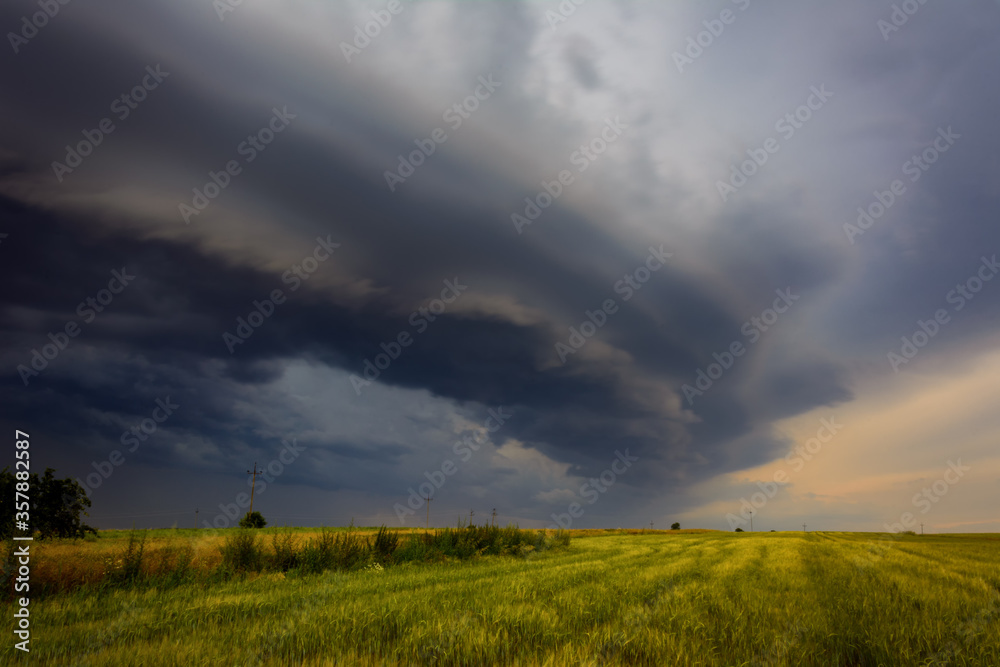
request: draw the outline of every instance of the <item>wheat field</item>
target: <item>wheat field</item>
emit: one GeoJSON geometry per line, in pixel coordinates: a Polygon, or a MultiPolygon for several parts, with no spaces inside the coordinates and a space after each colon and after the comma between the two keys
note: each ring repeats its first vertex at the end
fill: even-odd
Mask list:
{"type": "MultiPolygon", "coordinates": [[[[702,531],[590,531],[576,531],[568,548],[505,556],[359,567],[313,574],[268,571],[224,577],[161,579],[129,586],[79,585],[46,594],[32,603],[32,661],[43,664],[116,665],[723,665],[1000,665],[1000,535],[890,536],[865,533],[729,533],[702,531]]],[[[113,559],[124,538],[40,545],[39,558],[44,565],[46,548],[61,561],[113,559]]],[[[157,531],[152,540],[161,548],[197,542],[197,531],[157,531]]],[[[197,548],[203,563],[219,545],[212,541],[197,548]]],[[[2,650],[5,663],[14,654],[10,641],[2,650]]]]}

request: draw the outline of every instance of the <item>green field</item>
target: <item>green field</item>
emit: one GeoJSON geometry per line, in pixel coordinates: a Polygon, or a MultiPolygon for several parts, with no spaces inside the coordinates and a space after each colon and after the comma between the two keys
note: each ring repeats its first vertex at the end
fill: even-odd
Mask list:
{"type": "MultiPolygon", "coordinates": [[[[45,595],[31,604],[32,655],[14,655],[10,633],[0,659],[10,665],[16,657],[40,664],[123,665],[248,665],[331,664],[356,665],[1000,665],[1000,535],[881,536],[867,533],[786,533],[658,532],[620,535],[618,531],[576,531],[569,547],[514,557],[500,556],[307,575],[273,572],[161,587],[87,588],[45,595]]],[[[105,537],[96,541],[69,543],[60,548],[95,551],[105,548],[105,537]]],[[[188,543],[197,531],[163,532],[161,539],[188,543]]],[[[10,620],[13,607],[5,602],[3,615],[10,620]]]]}

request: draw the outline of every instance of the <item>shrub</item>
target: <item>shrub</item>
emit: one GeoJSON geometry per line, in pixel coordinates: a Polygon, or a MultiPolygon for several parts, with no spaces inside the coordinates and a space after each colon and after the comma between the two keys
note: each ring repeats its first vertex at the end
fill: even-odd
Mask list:
{"type": "Polygon", "coordinates": [[[148,558],[149,562],[147,568],[147,578],[154,579],[157,585],[175,586],[189,581],[193,572],[191,567],[194,555],[194,550],[190,544],[179,547],[169,546],[150,553],[148,558]]]}
{"type": "Polygon", "coordinates": [[[571,539],[571,537],[568,531],[562,529],[558,529],[553,539],[555,546],[565,547],[569,547],[571,539]]]}
{"type": "Polygon", "coordinates": [[[299,559],[294,547],[293,538],[291,531],[273,533],[271,537],[272,547],[273,553],[271,559],[271,566],[275,569],[283,571],[287,571],[296,567],[299,559]]]}
{"type": "Polygon", "coordinates": [[[394,558],[397,563],[416,561],[424,561],[433,559],[436,556],[441,556],[440,552],[432,548],[431,544],[421,536],[409,536],[395,552],[394,558]]]}
{"type": "Polygon", "coordinates": [[[360,564],[365,558],[368,545],[364,540],[351,529],[346,532],[340,533],[335,535],[334,544],[334,560],[335,566],[339,569],[349,570],[360,564]]]}
{"type": "Polygon", "coordinates": [[[734,532],[744,532],[742,528],[737,527],[734,532]]]}
{"type": "Polygon", "coordinates": [[[379,529],[371,548],[372,556],[377,563],[387,563],[391,562],[399,543],[398,531],[389,531],[384,524],[379,529]]]}
{"type": "Polygon", "coordinates": [[[311,540],[303,549],[299,555],[298,561],[300,570],[309,573],[319,573],[334,566],[334,534],[324,529],[319,535],[311,540]]]}
{"type": "MultiPolygon", "coordinates": [[[[370,549],[368,543],[360,536],[354,533],[353,521],[351,527],[345,533],[335,533],[324,529],[317,537],[312,539],[298,556],[297,561],[300,571],[308,573],[317,573],[329,569],[351,570],[365,561],[370,549]]],[[[383,536],[383,544],[388,545],[390,540],[389,536],[383,536]]]]}
{"type": "Polygon", "coordinates": [[[226,570],[232,572],[260,571],[263,566],[263,555],[259,538],[248,530],[242,530],[229,536],[221,548],[222,556],[222,567],[226,570]]]}
{"type": "Polygon", "coordinates": [[[558,546],[568,546],[570,538],[567,531],[558,530],[554,537],[548,538],[545,531],[520,530],[515,524],[504,527],[485,525],[460,525],[455,528],[448,528],[430,533],[409,536],[395,552],[394,557],[395,562],[438,560],[446,558],[466,559],[481,555],[522,556],[531,551],[548,549],[558,546]]]}
{"type": "Polygon", "coordinates": [[[248,512],[244,517],[240,519],[239,526],[242,528],[262,528],[268,523],[261,513],[256,511],[254,512],[248,512]]]}
{"type": "Polygon", "coordinates": [[[122,585],[133,585],[141,579],[146,536],[145,532],[139,536],[134,528],[129,534],[129,538],[124,550],[117,558],[113,557],[108,561],[107,576],[111,583],[122,585]]]}
{"type": "Polygon", "coordinates": [[[675,522],[671,525],[671,529],[674,530],[679,530],[680,528],[680,524],[679,522],[675,522]]]}

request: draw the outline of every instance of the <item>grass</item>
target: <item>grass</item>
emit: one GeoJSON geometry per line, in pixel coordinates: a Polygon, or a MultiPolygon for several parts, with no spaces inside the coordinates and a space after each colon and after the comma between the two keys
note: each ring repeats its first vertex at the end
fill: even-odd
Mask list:
{"type": "MultiPolygon", "coordinates": [[[[328,538],[317,532],[269,533],[257,537],[264,557],[276,559],[262,571],[197,582],[129,587],[80,587],[32,601],[32,661],[49,664],[566,665],[984,665],[1000,663],[1000,537],[991,535],[905,536],[883,541],[873,534],[829,533],[770,533],[574,531],[569,548],[494,556],[408,561],[311,574],[303,567],[278,568],[279,545],[291,538],[294,553],[328,538]]],[[[189,538],[149,534],[145,554],[169,547],[182,554],[189,538]]],[[[61,552],[103,553],[106,537],[93,542],[44,545],[61,552]]],[[[123,553],[129,542],[125,535],[110,538],[123,553]]],[[[10,641],[0,649],[0,661],[12,659],[10,641]]],[[[191,568],[206,555],[192,546],[191,568]]],[[[374,543],[378,534],[373,530],[362,533],[374,543]]],[[[9,619],[13,613],[8,602],[1,612],[9,619]]],[[[394,552],[408,547],[405,538],[394,552]]]]}
{"type": "MultiPolygon", "coordinates": [[[[99,539],[36,541],[32,553],[31,592],[35,600],[70,591],[179,585],[186,583],[209,583],[253,572],[289,572],[313,575],[328,570],[356,570],[374,564],[384,567],[412,561],[440,562],[452,559],[467,559],[487,555],[522,556],[530,551],[569,547],[569,537],[565,531],[524,531],[515,526],[499,527],[469,525],[430,531],[412,530],[401,538],[398,531],[381,528],[356,528],[352,525],[345,529],[271,529],[108,531],[99,539]]],[[[12,596],[12,582],[9,576],[0,585],[12,596]]],[[[12,542],[7,545],[8,562],[13,546],[12,542]]],[[[7,563],[6,572],[15,570],[7,563]]]]}

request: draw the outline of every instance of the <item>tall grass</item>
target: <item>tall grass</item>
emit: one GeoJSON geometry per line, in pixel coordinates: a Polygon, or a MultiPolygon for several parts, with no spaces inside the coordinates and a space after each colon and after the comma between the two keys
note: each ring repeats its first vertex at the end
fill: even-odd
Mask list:
{"type": "MultiPolygon", "coordinates": [[[[283,573],[266,571],[173,588],[72,593],[32,602],[32,627],[45,630],[44,640],[32,645],[33,659],[45,664],[167,664],[562,665],[959,665],[997,665],[1000,652],[1000,539],[996,536],[899,536],[874,552],[875,535],[805,533],[725,533],[574,536],[572,549],[529,550],[520,557],[475,558],[443,565],[415,566],[398,558],[412,543],[430,551],[438,543],[468,545],[481,530],[462,528],[401,538],[391,567],[304,574],[300,566],[283,573]]],[[[323,544],[335,564],[335,541],[317,533],[292,545],[297,555],[323,544]]],[[[1,662],[14,660],[10,643],[0,646],[1,662]]],[[[373,547],[378,535],[354,534],[373,547]]],[[[273,554],[273,543],[262,541],[264,556],[273,554]]],[[[0,615],[13,614],[11,607],[0,605],[0,615]]]]}
{"type": "MultiPolygon", "coordinates": [[[[92,540],[52,540],[34,554],[31,590],[33,597],[42,597],[72,590],[172,587],[194,582],[205,584],[226,579],[275,572],[302,576],[330,571],[357,571],[373,565],[382,568],[409,562],[433,562],[470,559],[485,556],[524,556],[568,543],[568,534],[560,533],[554,537],[513,527],[463,526],[404,537],[383,525],[374,532],[353,527],[315,531],[232,529],[217,535],[207,531],[156,531],[134,530],[92,540]]],[[[2,577],[8,601],[13,595],[12,543],[8,542],[0,559],[8,565],[2,577]]]]}
{"type": "Polygon", "coordinates": [[[143,558],[145,550],[146,538],[145,533],[138,533],[133,530],[129,535],[128,541],[124,550],[117,558],[113,557],[106,560],[106,574],[108,583],[120,585],[131,585],[137,583],[143,576],[143,558]]]}
{"type": "MultiPolygon", "coordinates": [[[[408,562],[435,562],[491,556],[523,556],[568,543],[568,533],[546,537],[542,531],[521,530],[516,527],[464,526],[459,527],[406,536],[382,526],[375,531],[357,528],[309,530],[287,529],[207,531],[191,530],[142,530],[102,532],[100,537],[77,540],[52,540],[33,550],[31,591],[34,599],[74,590],[174,587],[191,582],[209,583],[231,577],[276,572],[298,575],[317,574],[328,570],[354,571],[376,564],[381,568],[408,562]]],[[[12,557],[13,543],[8,541],[0,558],[6,566],[2,577],[6,599],[14,598],[12,557]]]]}
{"type": "Polygon", "coordinates": [[[229,536],[221,548],[222,556],[222,567],[224,572],[231,573],[258,572],[264,568],[265,560],[260,538],[253,529],[240,529],[239,531],[229,536]]]}

